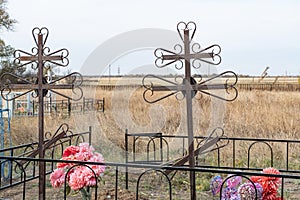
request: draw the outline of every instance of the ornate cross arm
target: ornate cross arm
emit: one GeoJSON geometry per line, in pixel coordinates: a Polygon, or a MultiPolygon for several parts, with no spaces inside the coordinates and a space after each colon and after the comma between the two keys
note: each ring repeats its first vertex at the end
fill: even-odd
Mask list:
{"type": "MultiPolygon", "coordinates": [[[[57,79],[52,81],[48,83],[45,78],[43,81],[45,83],[42,85],[42,89],[46,92],[43,92],[45,97],[48,91],[52,91],[52,92],[69,99],[73,100],[77,100],[81,99],[83,95],[83,91],[80,87],[82,84],[83,79],[81,74],[76,72],[70,74],[57,79]],[[73,93],[73,97],[68,96],[56,90],[60,90],[61,89],[71,89],[73,93]],[[67,83],[65,84],[59,84],[60,81],[67,83]]],[[[19,76],[9,73],[5,73],[0,76],[0,79],[2,83],[0,88],[1,90],[1,94],[2,98],[8,101],[10,101],[18,98],[27,94],[28,93],[35,91],[35,95],[31,95],[35,97],[39,96],[38,95],[37,90],[39,88],[37,78],[35,82],[33,82],[29,81],[19,76]],[[26,91],[11,97],[10,97],[9,93],[10,94],[12,90],[26,90],[26,91]],[[12,78],[17,80],[22,83],[11,83],[12,78]]]]}
{"type": "Polygon", "coordinates": [[[24,78],[11,73],[3,73],[0,77],[1,82],[0,87],[1,95],[4,100],[9,101],[13,100],[25,95],[30,92],[34,91],[34,88],[29,87],[33,85],[33,83],[25,79],[24,78]],[[15,88],[25,90],[27,89],[27,91],[23,92],[12,97],[9,95],[13,89],[17,89],[15,88]],[[23,83],[23,84],[13,84],[11,83],[11,79],[14,79],[19,81],[23,83]],[[19,86],[21,85],[21,87],[19,86]]]}
{"type": "Polygon", "coordinates": [[[179,85],[178,83],[170,81],[164,78],[161,78],[161,77],[149,74],[144,77],[143,76],[142,84],[145,89],[144,93],[143,94],[143,98],[146,102],[150,103],[154,103],[164,99],[177,93],[178,93],[177,89],[179,85]],[[159,92],[157,91],[170,91],[170,93],[164,95],[159,97],[154,97],[155,92],[159,92]],[[160,80],[167,84],[164,85],[162,86],[155,86],[153,82],[156,80],[160,80]]]}
{"type": "Polygon", "coordinates": [[[193,43],[191,46],[191,53],[189,54],[183,54],[183,47],[177,43],[174,47],[174,51],[170,51],[163,48],[159,48],[155,50],[154,54],[156,58],[155,63],[155,64],[158,68],[162,68],[166,66],[170,65],[174,63],[176,69],[180,69],[183,68],[183,60],[187,60],[187,61],[191,62],[192,66],[197,69],[201,67],[201,62],[204,62],[213,65],[218,65],[222,62],[220,55],[221,51],[221,47],[218,45],[212,45],[206,48],[202,49],[198,43],[193,43]]]}
{"type": "Polygon", "coordinates": [[[83,78],[81,74],[77,72],[73,72],[73,73],[67,75],[60,78],[54,80],[49,83],[50,84],[54,86],[56,86],[48,90],[52,91],[54,93],[74,101],[80,100],[83,96],[83,92],[81,86],[83,82],[83,78]],[[72,97],[68,95],[66,95],[54,89],[72,89],[72,97]],[[62,81],[66,83],[67,84],[59,84],[60,81],[62,81]]]}
{"type": "MultiPolygon", "coordinates": [[[[191,78],[191,83],[190,88],[192,91],[193,98],[198,92],[202,93],[227,101],[232,101],[236,99],[238,94],[236,87],[235,87],[238,79],[236,74],[231,71],[227,71],[208,79],[199,83],[193,78],[191,78]],[[224,97],[214,93],[215,90],[225,90],[227,95],[224,97]],[[213,83],[215,82],[222,82],[220,83],[213,83]]],[[[186,92],[186,88],[185,79],[184,79],[179,83],[178,77],[175,78],[175,82],[169,80],[158,76],[152,75],[146,75],[142,81],[143,86],[145,89],[143,96],[144,100],[149,103],[154,103],[162,100],[170,96],[175,95],[177,99],[181,99],[185,97],[186,92]],[[157,81],[163,82],[164,85],[157,85],[157,81]],[[164,91],[169,93],[160,94],[157,92],[162,92],[164,91]],[[154,94],[157,93],[157,95],[154,94]]]]}
{"type": "Polygon", "coordinates": [[[195,86],[195,90],[213,97],[226,101],[233,101],[237,98],[238,94],[238,89],[237,91],[236,85],[238,81],[238,78],[236,74],[232,71],[226,71],[222,73],[206,80],[201,82],[195,86]],[[219,93],[213,93],[218,90],[225,90],[226,94],[222,96],[221,97],[219,93]],[[222,82],[220,83],[214,83],[216,82],[222,82]]]}

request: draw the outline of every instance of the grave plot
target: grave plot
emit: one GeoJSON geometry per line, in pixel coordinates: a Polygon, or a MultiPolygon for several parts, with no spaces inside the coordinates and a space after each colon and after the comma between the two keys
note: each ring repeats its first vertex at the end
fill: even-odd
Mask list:
{"type": "Polygon", "coordinates": [[[209,135],[195,136],[193,120],[194,114],[192,101],[199,99],[198,95],[205,95],[225,101],[234,101],[238,95],[236,87],[237,75],[233,72],[227,71],[206,80],[191,75],[191,67],[198,68],[202,62],[217,66],[221,61],[220,53],[221,49],[219,45],[213,45],[202,49],[199,44],[192,41],[196,31],[196,25],[192,22],[186,23],[180,22],[176,27],[183,44],[175,44],[175,52],[160,48],[155,51],[156,59],[155,64],[159,68],[174,64],[177,69],[184,69],[184,76],[173,81],[154,75],[146,75],[141,83],[144,88],[143,97],[146,103],[153,104],[174,95],[178,100],[182,100],[185,104],[186,123],[186,134],[178,135],[166,135],[162,133],[133,133],[128,130],[125,134],[125,154],[123,163],[105,162],[99,153],[89,146],[91,142],[91,129],[85,133],[75,134],[71,133],[67,124],[62,124],[54,134],[44,131],[44,110],[43,103],[48,91],[52,91],[69,99],[72,98],[54,90],[58,89],[79,89],[79,100],[84,92],[79,87],[82,81],[80,73],[74,73],[50,82],[44,81],[43,71],[45,62],[53,62],[58,65],[63,66],[68,65],[67,56],[69,52],[65,49],[50,53],[50,49],[45,46],[49,30],[34,28],[33,33],[37,47],[30,53],[18,51],[26,55],[17,54],[17,61],[26,62],[22,65],[31,64],[37,70],[36,81],[30,82],[20,77],[16,77],[26,82],[22,84],[9,83],[6,78],[13,74],[4,74],[1,78],[1,95],[15,89],[22,89],[27,91],[9,100],[16,99],[32,91],[38,99],[39,110],[39,142],[0,150],[5,156],[0,155],[1,164],[10,163],[9,167],[2,168],[11,175],[4,177],[1,173],[0,192],[20,186],[20,190],[15,195],[22,200],[32,196],[34,190],[39,199],[191,199],[286,199],[291,198],[284,192],[290,188],[288,180],[299,180],[300,167],[293,165],[294,147],[300,142],[292,140],[277,140],[227,137],[222,127],[215,127],[209,135]],[[279,145],[284,145],[286,150],[285,157],[278,161],[274,155],[279,145]],[[210,192],[200,192],[203,181],[210,181],[210,192]],[[260,163],[253,162],[253,157],[257,158],[260,152],[267,158],[260,163]],[[58,81],[72,76],[74,81],[61,85],[58,81]],[[177,141],[177,151],[173,153],[170,147],[170,141],[177,141]],[[39,191],[32,189],[29,185],[38,179],[39,191]],[[226,95],[219,95],[218,91],[226,91],[226,95]],[[58,193],[51,187],[61,187],[58,193]],[[145,151],[142,157],[138,153],[145,151]],[[239,161],[245,159],[247,164],[239,161]],[[82,144],[87,139],[89,143],[82,144]],[[51,186],[45,180],[50,180],[51,186]],[[105,180],[105,186],[101,180],[105,180]]]}

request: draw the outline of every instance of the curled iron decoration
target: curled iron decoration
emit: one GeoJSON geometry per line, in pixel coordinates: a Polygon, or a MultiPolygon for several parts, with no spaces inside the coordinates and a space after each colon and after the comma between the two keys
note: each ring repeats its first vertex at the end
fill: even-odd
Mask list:
{"type": "Polygon", "coordinates": [[[201,62],[207,63],[213,65],[218,65],[220,64],[222,60],[220,55],[221,51],[221,47],[219,45],[215,44],[210,46],[203,49],[202,50],[200,44],[196,43],[192,43],[194,44],[191,46],[191,50],[193,53],[192,61],[192,66],[197,69],[200,68],[201,64],[201,62]]]}
{"type": "Polygon", "coordinates": [[[198,91],[200,91],[200,92],[219,99],[226,101],[233,101],[237,98],[238,94],[238,89],[237,91],[236,85],[238,81],[238,78],[236,74],[232,71],[226,71],[222,73],[206,80],[201,82],[196,86],[198,91]],[[213,92],[208,92],[211,90],[221,90],[219,89],[224,89],[226,92],[226,97],[222,97],[212,93],[213,92]],[[206,84],[209,83],[211,81],[213,81],[218,78],[222,78],[225,79],[220,81],[224,83],[218,83],[206,84]]]}
{"type": "Polygon", "coordinates": [[[33,27],[32,33],[36,46],[38,46],[38,35],[45,35],[43,42],[42,46],[43,45],[44,46],[48,38],[49,32],[49,31],[46,27],[42,27],[42,28],[35,27],[34,29],[33,27]]]}
{"type": "Polygon", "coordinates": [[[52,136],[51,132],[47,132],[45,133],[45,137],[47,140],[44,145],[44,149],[48,149],[56,146],[56,142],[60,140],[66,136],[67,136],[68,131],[69,133],[69,128],[68,124],[64,123],[63,124],[62,123],[53,135],[52,136]]]}
{"type": "MultiPolygon", "coordinates": [[[[1,95],[4,100],[9,101],[16,99],[27,94],[28,93],[32,92],[32,96],[33,98],[37,98],[38,97],[37,86],[37,78],[35,82],[31,82],[21,77],[11,73],[5,73],[0,76],[1,84],[0,88],[1,92],[1,95]],[[26,89],[30,86],[32,87],[26,91],[19,94],[15,94],[14,96],[10,96],[11,91],[15,88],[13,87],[19,84],[11,84],[11,79],[10,81],[9,77],[16,79],[20,82],[21,80],[23,85],[28,85],[28,87],[23,86],[25,90],[26,89]]],[[[53,86],[57,85],[58,87],[58,82],[61,81],[65,80],[66,84],[61,86],[69,86],[70,90],[71,88],[74,95],[74,97],[71,97],[55,90],[53,89],[44,89],[45,91],[44,96],[46,96],[48,90],[51,91],[56,94],[74,101],[81,99],[83,95],[83,91],[80,86],[82,85],[83,79],[82,75],[78,72],[74,72],[70,74],[57,79],[52,81],[48,83],[45,78],[45,80],[44,85],[48,85],[53,86]]]]}
{"type": "MultiPolygon", "coordinates": [[[[171,81],[160,77],[158,76],[149,74],[149,75],[144,76],[142,80],[142,84],[145,89],[145,90],[143,93],[143,99],[148,103],[154,103],[162,100],[179,92],[179,90],[178,89],[180,84],[171,81]],[[151,79],[151,78],[155,78],[155,79],[163,81],[168,84],[170,85],[168,86],[155,86],[151,79]],[[158,91],[170,91],[170,92],[158,98],[154,98],[153,96],[154,96],[154,93],[158,91]],[[153,97],[153,98],[153,99],[150,98],[153,97]],[[146,82],[147,80],[147,84],[146,82]]],[[[179,78],[175,78],[175,81],[179,80],[177,79],[179,78]]]]}
{"type": "Polygon", "coordinates": [[[67,49],[63,48],[58,50],[51,53],[49,47],[45,47],[45,46],[49,33],[48,29],[44,27],[42,28],[37,28],[37,27],[32,30],[32,33],[36,47],[31,48],[32,53],[29,53],[22,50],[15,50],[14,55],[15,58],[14,63],[18,64],[19,66],[17,67],[23,67],[23,66],[31,64],[31,68],[35,70],[38,68],[38,54],[42,51],[41,53],[43,57],[43,65],[48,62],[52,64],[53,64],[64,67],[68,65],[69,61],[68,57],[69,53],[67,49]],[[43,39],[42,43],[42,47],[39,47],[38,41],[38,37],[39,35],[43,35],[45,36],[43,39]],[[25,62],[22,65],[21,62],[25,62]]]}
{"type": "Polygon", "coordinates": [[[31,68],[35,70],[38,68],[37,61],[38,60],[29,60],[26,62],[22,64],[21,57],[25,56],[32,57],[36,57],[37,59],[38,55],[38,51],[37,47],[33,47],[31,51],[33,52],[31,53],[29,53],[22,50],[15,50],[14,53],[14,58],[15,58],[13,62],[14,63],[18,65],[18,67],[23,67],[23,66],[31,64],[31,68]]]}
{"type": "Polygon", "coordinates": [[[196,31],[196,24],[193,22],[183,23],[185,22],[179,22],[177,25],[177,31],[181,39],[185,46],[185,48],[189,48],[190,54],[184,54],[184,49],[182,45],[178,44],[174,45],[174,51],[172,51],[161,48],[156,49],[154,53],[156,57],[155,64],[158,68],[161,68],[169,65],[174,64],[176,69],[182,69],[184,65],[183,60],[189,61],[193,68],[197,69],[201,67],[201,62],[207,63],[213,65],[219,65],[222,60],[220,55],[221,51],[221,47],[216,44],[210,46],[202,49],[200,44],[192,42],[196,31]],[[184,34],[185,35],[190,38],[185,38],[184,34]],[[191,31],[191,34],[188,33],[191,31]]]}
{"type": "Polygon", "coordinates": [[[43,55],[47,57],[54,56],[59,56],[60,58],[59,62],[54,61],[50,59],[48,61],[48,59],[44,61],[44,63],[48,62],[55,65],[63,67],[66,67],[69,63],[69,59],[67,58],[69,55],[69,51],[65,48],[58,50],[54,52],[50,53],[50,48],[48,47],[44,47],[43,50],[43,55]]]}
{"type": "Polygon", "coordinates": [[[183,63],[181,53],[182,55],[183,49],[182,45],[178,44],[177,43],[174,47],[174,51],[167,50],[163,48],[157,48],[154,52],[155,58],[156,56],[155,64],[158,68],[162,68],[172,64],[174,63],[175,64],[175,68],[178,69],[178,70],[183,68],[183,63]],[[173,57],[177,57],[174,59],[167,59],[172,56],[173,57]]]}
{"type": "Polygon", "coordinates": [[[182,41],[184,41],[184,33],[181,31],[185,31],[187,30],[192,31],[192,35],[190,36],[189,41],[191,42],[195,34],[196,30],[196,24],[194,22],[190,22],[186,23],[182,21],[178,23],[177,26],[177,31],[182,41]]]}
{"type": "Polygon", "coordinates": [[[29,89],[26,91],[19,94],[15,94],[15,96],[11,96],[10,98],[10,93],[12,92],[13,86],[15,84],[11,84],[11,80],[10,78],[16,79],[16,80],[24,82],[22,83],[25,84],[33,84],[33,83],[25,79],[24,78],[14,74],[10,73],[3,73],[0,77],[1,83],[0,87],[1,93],[2,98],[7,101],[10,101],[18,98],[27,94],[28,93],[32,92],[35,89],[29,89]]]}
{"type": "Polygon", "coordinates": [[[198,143],[197,147],[203,146],[204,145],[208,143],[214,139],[217,139],[216,142],[207,149],[201,153],[203,154],[217,150],[222,148],[228,145],[229,144],[229,140],[227,136],[226,137],[223,128],[219,127],[217,127],[209,134],[210,135],[199,142],[198,143]]]}
{"type": "Polygon", "coordinates": [[[81,74],[77,72],[73,72],[73,73],[67,75],[60,78],[54,80],[49,83],[50,84],[54,85],[61,81],[63,81],[67,83],[65,86],[70,86],[70,87],[74,96],[75,97],[71,97],[62,93],[57,91],[57,90],[50,89],[52,92],[68,99],[76,101],[82,98],[83,96],[83,91],[81,87],[79,86],[81,86],[83,82],[83,78],[81,74]]]}
{"type": "Polygon", "coordinates": [[[63,132],[67,134],[68,131],[69,133],[69,125],[65,123],[64,123],[62,124],[61,124],[53,135],[52,134],[50,131],[45,132],[45,138],[46,140],[50,140],[54,138],[58,135],[59,135],[59,133],[63,132]]]}
{"type": "MultiPolygon", "coordinates": [[[[197,94],[201,95],[201,93],[209,95],[222,100],[228,101],[232,101],[236,99],[238,95],[238,91],[235,86],[236,86],[238,79],[237,75],[231,71],[227,71],[206,80],[202,80],[200,76],[200,83],[197,83],[195,79],[191,77],[191,85],[193,94],[192,97],[196,96],[197,94]],[[214,90],[226,90],[226,96],[223,97],[213,93],[214,90]],[[222,77],[221,82],[215,83],[209,83],[217,79],[222,77]]],[[[154,103],[162,100],[170,96],[174,95],[179,100],[184,99],[186,91],[185,90],[185,80],[181,77],[183,82],[179,82],[178,76],[175,78],[175,82],[166,79],[155,75],[149,75],[145,76],[142,81],[142,84],[145,89],[143,96],[144,100],[149,103],[154,103]],[[154,93],[161,91],[168,91],[170,92],[162,96],[156,98],[154,93]],[[166,85],[155,85],[155,80],[159,81],[163,81],[166,85]]]]}

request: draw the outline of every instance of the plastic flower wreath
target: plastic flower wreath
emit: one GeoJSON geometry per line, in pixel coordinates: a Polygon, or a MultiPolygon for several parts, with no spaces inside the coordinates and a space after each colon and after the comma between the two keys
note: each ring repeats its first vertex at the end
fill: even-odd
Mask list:
{"type": "MultiPolygon", "coordinates": [[[[280,178],[276,177],[257,176],[252,176],[251,179],[254,183],[260,183],[263,189],[263,193],[262,194],[263,200],[273,200],[279,198],[278,196],[277,198],[277,192],[280,182],[280,178]]],[[[263,173],[268,174],[280,174],[280,173],[277,169],[273,168],[270,167],[263,170],[263,173]]]]}
{"type": "MultiPolygon", "coordinates": [[[[276,177],[260,176],[253,176],[249,178],[253,183],[249,181],[242,184],[242,179],[240,176],[236,176],[228,175],[232,176],[226,180],[226,184],[224,184],[224,189],[222,189],[221,200],[252,200],[256,199],[256,191],[257,193],[257,200],[278,200],[282,198],[276,195],[279,187],[280,182],[280,178],[276,177]]],[[[219,175],[212,179],[210,186],[213,196],[220,192],[221,187],[223,182],[222,177],[219,175]]],[[[272,167],[263,169],[263,173],[268,174],[281,174],[278,170],[272,167]]]]}
{"type": "MultiPolygon", "coordinates": [[[[76,163],[57,163],[57,168],[51,173],[50,178],[50,183],[54,188],[58,188],[62,186],[65,182],[66,173],[68,173],[66,178],[67,188],[68,194],[72,189],[76,192],[81,192],[83,199],[90,199],[89,192],[89,188],[95,186],[98,179],[100,181],[103,174],[105,170],[105,165],[78,165],[78,167],[76,163]]],[[[94,148],[87,143],[82,143],[77,146],[70,146],[65,149],[62,156],[62,160],[78,161],[99,162],[103,163],[104,161],[103,157],[100,153],[94,152],[94,148]]]]}

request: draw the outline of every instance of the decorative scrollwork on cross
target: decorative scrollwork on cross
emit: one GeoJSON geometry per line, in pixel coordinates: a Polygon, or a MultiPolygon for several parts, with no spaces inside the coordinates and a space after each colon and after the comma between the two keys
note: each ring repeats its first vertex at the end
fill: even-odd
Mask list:
{"type": "MultiPolygon", "coordinates": [[[[201,93],[206,94],[225,101],[233,101],[238,97],[238,92],[235,86],[236,86],[238,78],[234,72],[230,71],[227,71],[206,80],[202,80],[202,77],[199,82],[193,77],[191,77],[192,97],[196,97],[197,94],[201,93]],[[219,90],[222,89],[226,91],[226,96],[218,96],[211,91],[219,90]],[[209,83],[217,79],[224,83],[209,83]]],[[[175,78],[175,82],[158,76],[149,74],[149,75],[144,76],[142,80],[142,84],[145,89],[143,93],[143,97],[146,102],[151,103],[155,103],[169,97],[173,95],[179,100],[184,99],[185,95],[185,79],[181,76],[181,82],[178,82],[178,77],[175,78]],[[158,96],[154,94],[160,91],[168,91],[170,92],[162,96],[158,96]],[[160,80],[164,82],[164,85],[156,85],[155,82],[156,80],[160,80]]]]}
{"type": "MultiPolygon", "coordinates": [[[[55,80],[48,82],[46,78],[38,73],[36,78],[33,82],[29,81],[24,78],[14,74],[8,73],[2,74],[0,78],[1,82],[1,95],[3,99],[10,101],[18,98],[28,93],[33,92],[32,95],[34,97],[38,97],[39,79],[42,79],[42,93],[44,97],[48,94],[48,91],[52,91],[52,92],[71,100],[78,100],[82,98],[83,94],[82,90],[80,87],[82,83],[82,74],[75,72],[59,78],[55,80]],[[56,91],[60,89],[71,89],[75,97],[71,97],[62,93],[58,91],[56,91]],[[12,97],[9,96],[12,90],[16,89],[28,90],[16,95],[12,97]],[[21,83],[12,83],[11,80],[12,79],[18,80],[21,83]],[[68,84],[59,84],[60,82],[64,82],[68,84]]],[[[43,71],[42,68],[46,68],[45,65],[48,62],[55,65],[64,67],[69,64],[68,56],[69,54],[68,50],[64,48],[51,53],[50,48],[45,46],[49,33],[48,28],[42,27],[44,28],[33,28],[32,33],[36,46],[32,48],[32,53],[29,53],[22,50],[16,50],[14,54],[15,58],[14,62],[18,64],[20,68],[21,66],[31,65],[31,69],[37,69],[43,71]],[[37,68],[40,63],[40,69],[37,68]],[[43,39],[40,37],[43,36],[43,39]]]]}
{"type": "MultiPolygon", "coordinates": [[[[219,137],[212,135],[202,144],[195,149],[194,144],[193,119],[192,99],[198,94],[205,94],[227,101],[232,101],[236,99],[238,94],[235,86],[237,82],[237,75],[231,71],[224,72],[207,80],[203,80],[200,77],[199,83],[191,74],[191,67],[197,69],[201,67],[202,62],[213,65],[219,65],[222,59],[220,55],[221,51],[221,47],[219,45],[215,44],[205,48],[202,48],[200,44],[193,42],[193,40],[196,30],[196,24],[192,22],[185,23],[180,21],[177,25],[177,31],[183,44],[176,44],[173,50],[168,50],[160,47],[153,52],[156,58],[155,64],[158,68],[162,68],[174,64],[176,69],[180,69],[184,68],[185,73],[180,82],[177,76],[174,81],[153,75],[147,75],[143,78],[142,83],[145,89],[143,96],[144,100],[149,103],[155,103],[171,96],[175,95],[177,99],[186,99],[187,121],[187,127],[189,148],[188,150],[189,154],[173,164],[176,165],[182,165],[188,161],[191,168],[195,167],[195,157],[204,152],[204,149],[208,149],[219,141],[219,137]],[[219,90],[226,90],[227,95],[223,97],[213,92],[219,90]],[[216,78],[221,79],[221,82],[216,82],[216,78]],[[157,82],[162,82],[163,84],[157,86],[157,82]]],[[[190,189],[191,195],[190,199],[195,200],[196,198],[195,173],[192,169],[190,172],[190,189]]],[[[224,147],[220,144],[218,148],[224,147]]]]}
{"type": "Polygon", "coordinates": [[[39,52],[42,57],[41,59],[44,66],[47,62],[60,66],[65,67],[69,64],[69,60],[68,58],[69,52],[68,50],[64,48],[58,50],[51,53],[50,48],[45,46],[49,33],[48,29],[44,27],[42,28],[37,28],[37,27],[32,30],[32,33],[36,46],[31,49],[31,53],[23,51],[24,50],[16,50],[14,53],[15,60],[14,61],[20,67],[31,64],[32,69],[37,69],[39,60],[39,52]],[[39,35],[43,35],[44,37],[43,41],[39,44],[38,39],[39,35]]]}
{"type": "Polygon", "coordinates": [[[202,49],[200,44],[192,41],[196,30],[196,23],[192,22],[187,23],[181,22],[177,24],[177,30],[182,41],[186,44],[188,44],[188,50],[180,44],[176,44],[174,47],[174,51],[167,50],[163,48],[159,48],[155,50],[154,54],[156,58],[155,65],[160,68],[165,67],[174,63],[176,69],[182,69],[184,65],[182,60],[188,60],[196,70],[201,67],[201,61],[213,65],[219,65],[221,62],[221,57],[220,55],[221,51],[221,47],[216,44],[210,46],[202,49]],[[184,35],[184,31],[192,32],[191,37],[184,35]]]}

